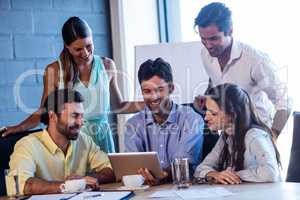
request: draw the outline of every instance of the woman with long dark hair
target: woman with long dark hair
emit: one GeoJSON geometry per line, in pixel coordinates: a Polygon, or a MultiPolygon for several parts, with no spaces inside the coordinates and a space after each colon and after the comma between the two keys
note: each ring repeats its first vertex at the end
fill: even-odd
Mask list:
{"type": "Polygon", "coordinates": [[[84,125],[81,131],[91,136],[96,144],[105,152],[114,152],[115,150],[110,127],[108,123],[108,115],[111,104],[114,110],[125,113],[136,112],[143,107],[143,102],[123,102],[116,79],[117,71],[114,62],[108,58],[101,58],[94,54],[94,45],[92,35],[92,31],[86,21],[78,17],[70,17],[64,24],[62,28],[62,36],[64,43],[64,47],[57,61],[50,64],[46,67],[44,77],[44,89],[41,101],[40,109],[31,115],[18,125],[7,127],[3,135],[4,136],[36,127],[40,123],[42,110],[45,100],[49,94],[56,89],[71,88],[79,91],[84,98],[84,125]],[[140,103],[139,107],[136,103],[140,103]]]}
{"type": "Polygon", "coordinates": [[[207,93],[206,102],[207,111],[205,116],[209,129],[221,132],[221,136],[213,149],[204,160],[197,168],[193,176],[213,183],[230,184],[238,184],[243,181],[252,182],[275,182],[280,180],[280,157],[277,149],[272,140],[271,130],[257,117],[249,96],[246,92],[237,85],[229,84],[223,84],[210,89],[207,93]]]}

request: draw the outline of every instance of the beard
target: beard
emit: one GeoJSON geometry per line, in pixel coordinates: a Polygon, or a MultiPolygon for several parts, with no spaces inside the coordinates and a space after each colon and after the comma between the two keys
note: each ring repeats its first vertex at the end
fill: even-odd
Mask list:
{"type": "Polygon", "coordinates": [[[227,41],[227,42],[222,45],[218,45],[213,47],[209,49],[207,49],[210,55],[210,56],[214,57],[218,57],[222,55],[223,54],[229,53],[229,56],[231,51],[231,50],[233,42],[232,43],[232,38],[229,38],[231,39],[227,41]]]}
{"type": "Polygon", "coordinates": [[[217,57],[223,54],[223,52],[227,49],[223,46],[216,46],[216,47],[209,49],[207,49],[211,57],[217,57]]]}
{"type": "Polygon", "coordinates": [[[59,119],[57,124],[56,127],[58,131],[59,132],[63,135],[69,140],[76,140],[78,137],[80,132],[79,129],[80,131],[80,126],[78,125],[68,126],[70,125],[66,124],[59,119]]]}

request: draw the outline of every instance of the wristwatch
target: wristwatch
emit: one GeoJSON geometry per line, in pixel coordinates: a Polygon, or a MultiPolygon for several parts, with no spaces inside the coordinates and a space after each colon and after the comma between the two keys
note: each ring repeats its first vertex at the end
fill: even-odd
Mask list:
{"type": "Polygon", "coordinates": [[[198,184],[206,184],[207,182],[205,177],[197,177],[193,179],[193,183],[198,184]]]}
{"type": "Polygon", "coordinates": [[[197,184],[208,184],[206,183],[210,184],[213,184],[214,180],[214,178],[210,176],[205,175],[205,177],[196,177],[193,182],[197,184]]]}

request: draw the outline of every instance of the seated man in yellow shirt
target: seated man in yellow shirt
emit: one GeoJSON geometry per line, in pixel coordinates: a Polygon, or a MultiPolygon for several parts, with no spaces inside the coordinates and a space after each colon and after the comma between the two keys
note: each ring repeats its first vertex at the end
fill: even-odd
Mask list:
{"type": "MultiPolygon", "coordinates": [[[[23,138],[15,145],[14,151],[10,159],[10,170],[18,170],[19,178],[19,186],[21,194],[35,194],[60,193],[60,185],[66,180],[76,178],[84,178],[88,186],[94,188],[98,187],[98,183],[105,183],[114,181],[114,175],[107,155],[98,148],[90,137],[83,133],[80,133],[80,129],[83,124],[83,98],[79,92],[68,89],[56,90],[49,95],[44,106],[45,112],[42,117],[41,121],[47,124],[47,129],[30,135],[23,138]]],[[[13,187],[10,183],[8,187],[13,187]]]]}

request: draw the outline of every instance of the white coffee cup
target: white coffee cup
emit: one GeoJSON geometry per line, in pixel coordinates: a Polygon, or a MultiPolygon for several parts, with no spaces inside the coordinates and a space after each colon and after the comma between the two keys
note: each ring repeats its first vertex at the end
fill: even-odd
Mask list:
{"type": "Polygon", "coordinates": [[[145,179],[144,178],[142,175],[138,174],[134,175],[131,175],[123,176],[122,179],[124,185],[128,187],[138,187],[142,186],[142,183],[143,185],[145,179]]]}
{"type": "Polygon", "coordinates": [[[60,185],[60,189],[62,193],[69,193],[82,191],[84,190],[86,186],[86,182],[85,179],[72,179],[74,180],[70,180],[64,181],[66,182],[60,185]]]}

